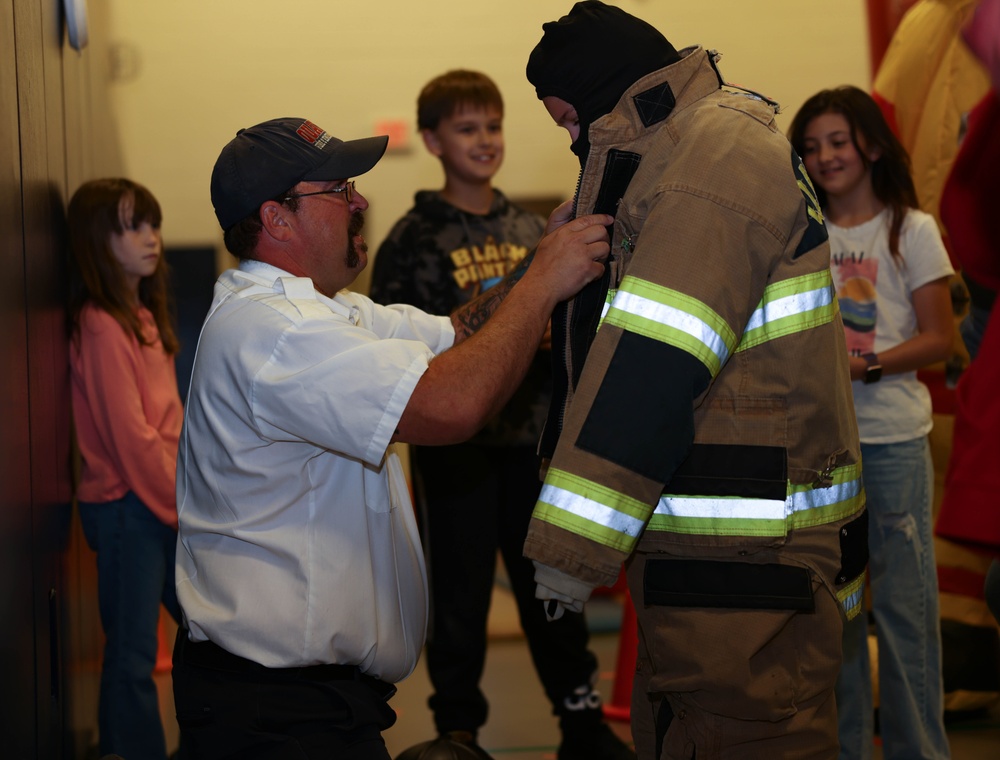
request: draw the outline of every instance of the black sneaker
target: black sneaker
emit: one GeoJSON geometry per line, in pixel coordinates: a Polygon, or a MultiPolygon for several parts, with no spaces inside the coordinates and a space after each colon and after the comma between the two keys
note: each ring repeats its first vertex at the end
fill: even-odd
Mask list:
{"type": "Polygon", "coordinates": [[[443,760],[447,758],[454,758],[460,760],[493,760],[492,756],[487,753],[477,742],[476,734],[468,731],[450,731],[439,737],[438,742],[446,744],[448,749],[452,754],[436,754],[427,759],[439,758],[443,760]]]}
{"type": "Polygon", "coordinates": [[[397,760],[494,760],[491,756],[476,743],[476,734],[466,731],[450,731],[441,735],[436,739],[424,742],[409,748],[395,758],[397,760]]]}
{"type": "Polygon", "coordinates": [[[558,749],[557,760],[636,760],[636,753],[616,735],[606,723],[599,722],[588,725],[582,723],[574,727],[563,726],[563,739],[558,749]]]}
{"type": "Polygon", "coordinates": [[[477,741],[477,736],[475,732],[460,730],[444,732],[439,738],[446,739],[461,744],[469,746],[478,746],[477,741]]]}

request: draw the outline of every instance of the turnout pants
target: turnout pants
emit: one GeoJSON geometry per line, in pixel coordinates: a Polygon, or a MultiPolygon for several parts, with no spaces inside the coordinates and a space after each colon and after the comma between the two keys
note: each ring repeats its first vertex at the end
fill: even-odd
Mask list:
{"type": "MultiPolygon", "coordinates": [[[[799,585],[792,599],[774,603],[777,608],[767,608],[765,601],[722,600],[718,606],[697,606],[695,601],[670,598],[675,589],[664,592],[662,586],[698,567],[698,561],[660,553],[635,553],[627,568],[630,589],[637,613],[639,646],[631,712],[633,737],[639,760],[776,760],[835,759],[838,755],[837,713],[834,692],[840,666],[843,617],[839,600],[812,568],[775,562],[717,560],[728,564],[725,572],[756,573],[762,564],[776,568],[779,583],[790,577],[799,585]]],[[[801,550],[815,541],[813,558],[828,555],[818,566],[839,564],[839,552],[825,546],[824,533],[839,528],[837,524],[795,532],[788,540],[801,550]]]]}

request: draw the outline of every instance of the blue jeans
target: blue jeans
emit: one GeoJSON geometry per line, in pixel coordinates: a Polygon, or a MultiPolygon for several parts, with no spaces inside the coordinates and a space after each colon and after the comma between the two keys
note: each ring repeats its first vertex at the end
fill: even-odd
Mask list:
{"type": "Polygon", "coordinates": [[[159,609],[162,602],[176,621],[181,617],[176,595],[174,563],[177,537],[176,531],[160,522],[133,493],[129,492],[119,500],[106,503],[79,503],[79,510],[83,531],[88,544],[97,556],[99,611],[105,636],[98,714],[101,755],[116,754],[131,760],[166,760],[166,745],[163,727],[160,720],[157,690],[152,675],[157,657],[159,609]]]}
{"type": "MultiPolygon", "coordinates": [[[[933,473],[928,440],[924,437],[894,444],[862,444],[862,469],[870,518],[869,545],[870,553],[869,580],[878,645],[878,667],[880,732],[885,760],[948,759],[950,752],[943,721],[943,691],[938,593],[932,529],[933,473]]],[[[867,760],[873,756],[873,704],[866,617],[862,614],[844,626],[844,660],[836,691],[842,760],[867,760]]]]}

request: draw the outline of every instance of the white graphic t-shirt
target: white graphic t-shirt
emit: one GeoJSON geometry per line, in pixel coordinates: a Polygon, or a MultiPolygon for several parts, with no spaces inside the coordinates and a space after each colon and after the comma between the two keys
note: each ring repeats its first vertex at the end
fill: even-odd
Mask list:
{"type": "MultiPolygon", "coordinates": [[[[888,244],[890,212],[885,209],[872,219],[856,227],[844,228],[827,221],[831,247],[831,269],[844,324],[848,351],[853,355],[883,352],[918,335],[917,319],[912,303],[912,293],[922,286],[954,273],[933,217],[921,211],[911,209],[904,220],[899,241],[900,259],[892,257],[888,244]]],[[[860,381],[852,383],[861,441],[865,443],[889,443],[910,440],[927,434],[932,426],[930,393],[912,372],[884,376],[880,382],[867,385],[860,381]]]]}

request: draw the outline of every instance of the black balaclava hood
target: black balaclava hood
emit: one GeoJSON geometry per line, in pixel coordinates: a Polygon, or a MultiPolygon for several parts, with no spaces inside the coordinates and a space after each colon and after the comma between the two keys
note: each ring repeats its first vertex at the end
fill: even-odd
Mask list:
{"type": "Polygon", "coordinates": [[[589,152],[589,127],[594,121],[611,112],[625,91],[640,78],[680,60],[680,56],[668,40],[654,27],[616,7],[594,0],[586,0],[576,3],[568,14],[557,21],[543,24],[543,37],[530,54],[526,70],[528,80],[535,87],[538,98],[555,96],[574,106],[579,117],[580,135],[571,148],[584,166],[589,152]]]}

